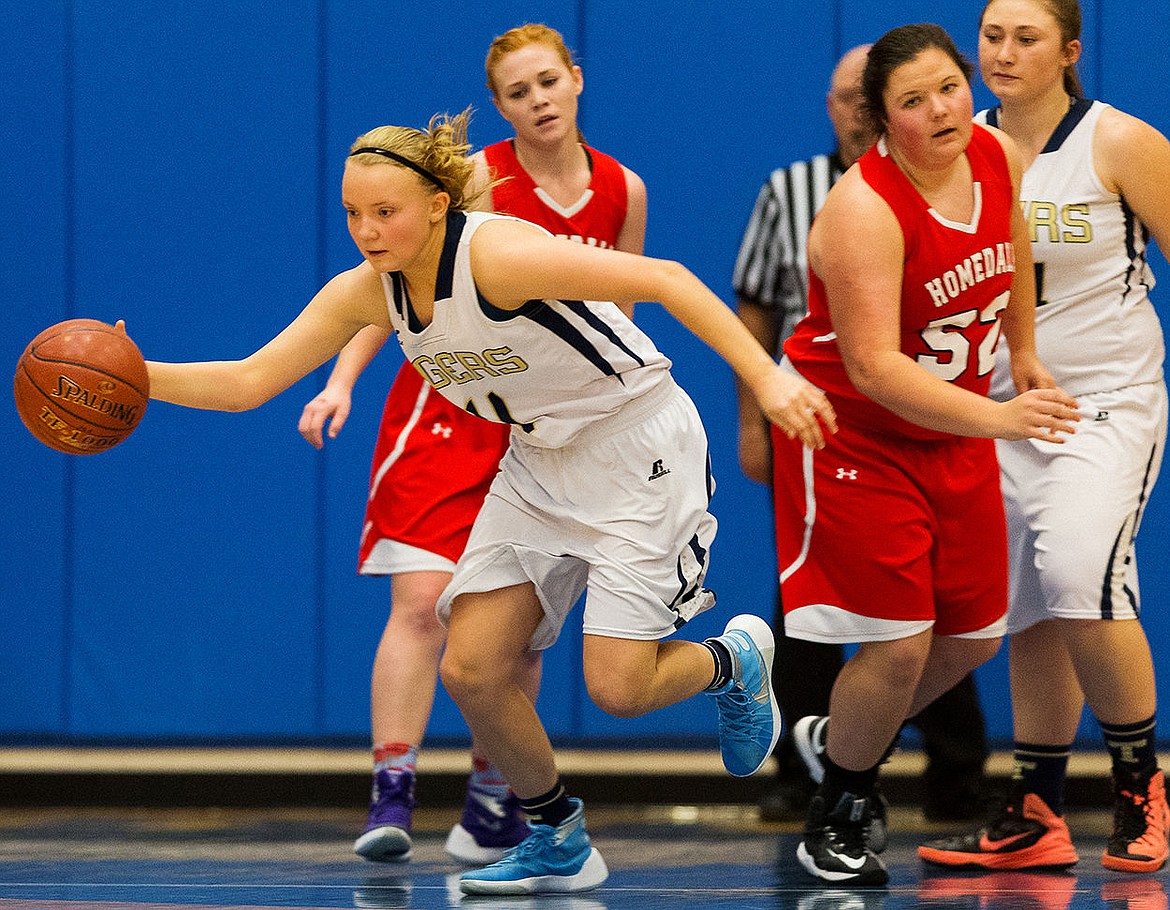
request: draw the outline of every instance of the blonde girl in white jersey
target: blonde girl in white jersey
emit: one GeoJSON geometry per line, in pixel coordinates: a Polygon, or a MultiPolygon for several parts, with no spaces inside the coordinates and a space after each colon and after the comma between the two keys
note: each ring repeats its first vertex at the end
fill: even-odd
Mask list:
{"type": "MultiPolygon", "coordinates": [[[[1166,863],[1170,815],[1155,751],[1156,686],[1150,650],[1141,622],[1134,543],[1144,507],[1159,470],[1166,438],[1167,393],[1163,375],[1164,348],[1160,324],[1147,293],[1154,285],[1145,257],[1149,237],[1170,243],[1170,142],[1152,126],[1100,102],[1084,99],[1074,66],[1081,52],[1078,0],[990,0],[982,14],[979,45],[982,77],[1002,105],[980,116],[1011,135],[1026,156],[1021,199],[1030,226],[1037,273],[1036,348],[1058,384],[1078,400],[1083,411],[1077,434],[1060,447],[1026,441],[998,443],[1011,549],[1010,664],[1017,783],[1002,814],[980,833],[928,844],[918,851],[930,863],[1008,868],[1072,865],[1078,858],[1062,814],[1067,759],[1086,703],[1099,724],[1112,759],[1115,805],[1114,831],[1100,860],[1107,869],[1149,873],[1166,863]]],[[[1011,378],[997,368],[998,386],[1011,378]]]]}
{"type": "Polygon", "coordinates": [[[536,226],[507,217],[462,215],[474,202],[464,194],[470,174],[465,114],[433,120],[427,131],[387,126],[361,136],[352,148],[341,187],[350,232],[365,261],[333,278],[277,337],[244,360],[197,363],[148,362],[152,397],[197,409],[242,410],[261,405],[336,355],[363,327],[408,328],[404,349],[444,367],[426,375],[446,397],[463,405],[461,378],[493,376],[492,389],[477,385],[476,409],[489,420],[521,415],[514,439],[549,417],[570,419],[583,394],[580,385],[553,399],[503,347],[519,347],[533,359],[590,357],[600,373],[613,368],[605,395],[615,406],[571,439],[533,432],[533,446],[512,446],[473,529],[469,550],[485,571],[466,582],[450,604],[449,631],[440,676],[487,755],[501,769],[531,820],[531,835],[498,863],[460,878],[463,892],[500,894],[586,890],[602,884],[608,871],[584,829],[583,807],[561,787],[552,747],[516,670],[533,645],[543,645],[566,607],[557,595],[588,577],[587,613],[597,594],[582,652],[586,687],[596,704],[616,716],[638,716],[706,691],[717,698],[724,763],[737,776],[761,768],[780,733],[779,707],[770,687],[772,634],[759,617],[734,616],[721,636],[701,642],[665,638],[673,629],[653,625],[672,607],[680,618],[710,603],[697,588],[690,603],[663,603],[658,591],[664,565],[690,571],[700,584],[708,553],[693,544],[710,516],[663,496],[658,513],[640,518],[653,526],[652,541],[621,534],[638,523],[591,512],[594,500],[618,500],[622,490],[648,501],[677,481],[676,472],[709,491],[704,433],[689,398],[673,384],[662,357],[615,304],[655,300],[727,361],[781,431],[818,449],[836,428],[834,411],[821,390],[779,366],[721,300],[680,263],[562,241],[536,226]],[[516,325],[516,342],[497,337],[487,351],[451,317],[452,308],[476,307],[500,326],[516,325]],[[538,324],[570,342],[558,348],[530,343],[538,324]],[[662,447],[651,463],[623,464],[617,453],[662,447]],[[559,548],[566,542],[589,541],[601,558],[559,548]],[[442,348],[437,329],[451,328],[450,347],[442,348]],[[557,487],[573,487],[581,498],[559,497],[557,487]],[[514,537],[508,537],[508,514],[518,515],[514,537]],[[666,527],[675,529],[670,547],[661,547],[666,527]],[[617,385],[630,389],[623,403],[617,385]]]}
{"type": "MultiPolygon", "coordinates": [[[[483,422],[444,400],[408,365],[402,366],[391,387],[379,429],[359,555],[361,574],[390,576],[391,608],[374,660],[370,690],[374,777],[366,828],[353,846],[357,854],[374,861],[402,861],[410,855],[416,765],[428,724],[446,632],[435,616],[435,603],[447,584],[509,440],[505,428],[483,422]],[[445,432],[430,432],[437,422],[445,432]]],[[[508,185],[495,185],[487,148],[472,156],[475,186],[491,186],[476,201],[477,208],[516,215],[559,233],[570,227],[593,243],[639,254],[643,250],[647,208],[646,188],[637,174],[617,164],[626,191],[620,198],[603,154],[582,144],[577,113],[585,79],[559,31],[531,22],[495,37],[484,61],[487,85],[498,112],[515,130],[512,140],[491,147],[496,156],[515,159],[517,169],[505,168],[508,185]]],[[[463,813],[446,841],[446,851],[461,864],[478,866],[494,861],[526,835],[527,825],[499,772],[471,742],[472,766],[463,813]]],[[[357,336],[339,356],[324,388],[305,406],[299,430],[316,448],[338,435],[350,412],[353,384],[386,340],[386,334],[374,328],[357,336]]],[[[524,671],[529,694],[535,700],[539,688],[540,658],[536,652],[524,671]]]]}

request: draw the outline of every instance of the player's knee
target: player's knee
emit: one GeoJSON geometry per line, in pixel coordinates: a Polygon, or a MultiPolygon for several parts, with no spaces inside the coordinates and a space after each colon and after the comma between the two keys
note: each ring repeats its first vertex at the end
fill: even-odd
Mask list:
{"type": "Polygon", "coordinates": [[[862,645],[858,657],[884,680],[886,684],[893,689],[914,689],[921,679],[929,653],[929,640],[924,640],[920,636],[903,639],[862,645]]]}
{"type": "Polygon", "coordinates": [[[888,665],[886,680],[891,689],[898,690],[913,690],[920,684],[926,663],[915,660],[903,660],[895,661],[888,665]]]}
{"type": "Polygon", "coordinates": [[[934,659],[940,674],[958,679],[962,678],[995,656],[1002,642],[1001,636],[989,638],[945,638],[945,645],[935,647],[934,659]]]}
{"type": "Polygon", "coordinates": [[[441,646],[446,637],[446,630],[435,614],[435,602],[422,600],[414,602],[404,600],[392,607],[391,617],[388,626],[397,635],[409,636],[412,640],[429,642],[433,645],[441,646]]]}
{"type": "Polygon", "coordinates": [[[486,663],[473,655],[463,655],[456,650],[448,648],[440,662],[440,679],[451,698],[460,706],[471,702],[487,693],[494,691],[493,686],[499,684],[496,675],[486,663]]]}

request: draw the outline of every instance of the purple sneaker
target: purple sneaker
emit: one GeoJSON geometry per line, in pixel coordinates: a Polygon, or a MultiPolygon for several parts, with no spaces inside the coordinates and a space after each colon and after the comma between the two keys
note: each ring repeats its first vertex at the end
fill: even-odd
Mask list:
{"type": "Polygon", "coordinates": [[[460,863],[473,866],[489,865],[501,859],[507,851],[516,846],[532,832],[521,812],[518,799],[510,793],[501,801],[488,792],[469,787],[460,822],[452,828],[445,845],[446,852],[460,863]]]}
{"type": "Polygon", "coordinates": [[[414,793],[415,775],[410,771],[379,770],[375,771],[368,819],[364,832],[356,841],[353,848],[355,853],[370,861],[400,863],[410,860],[412,844],[410,835],[412,811],[415,805],[414,793]]]}

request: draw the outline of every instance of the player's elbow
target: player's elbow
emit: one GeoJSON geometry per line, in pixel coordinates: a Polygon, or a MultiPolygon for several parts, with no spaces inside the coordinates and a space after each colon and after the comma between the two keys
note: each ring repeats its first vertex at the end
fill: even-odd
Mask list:
{"type": "Polygon", "coordinates": [[[254,409],[270,401],[306,375],[309,369],[321,365],[315,362],[308,366],[291,362],[289,355],[277,352],[268,345],[252,354],[229,365],[232,390],[232,399],[236,410],[242,411],[254,409]]]}
{"type": "Polygon", "coordinates": [[[677,261],[644,256],[638,258],[635,286],[628,289],[628,296],[635,296],[640,299],[662,302],[669,298],[680,282],[685,280],[690,273],[688,269],[677,261]]]}
{"type": "Polygon", "coordinates": [[[254,409],[259,406],[262,402],[251,399],[239,398],[230,398],[221,405],[220,410],[231,413],[240,413],[254,409]]]}
{"type": "Polygon", "coordinates": [[[661,280],[668,285],[693,282],[698,280],[688,267],[677,261],[663,259],[656,262],[661,280]]]}
{"type": "Polygon", "coordinates": [[[849,358],[844,360],[845,370],[850,380],[860,393],[873,400],[879,400],[886,385],[883,372],[878,362],[864,358],[849,358]]]}
{"type": "Polygon", "coordinates": [[[242,368],[228,381],[223,384],[220,409],[229,412],[242,412],[256,409],[271,399],[275,393],[270,390],[260,376],[249,370],[242,364],[242,368]]]}

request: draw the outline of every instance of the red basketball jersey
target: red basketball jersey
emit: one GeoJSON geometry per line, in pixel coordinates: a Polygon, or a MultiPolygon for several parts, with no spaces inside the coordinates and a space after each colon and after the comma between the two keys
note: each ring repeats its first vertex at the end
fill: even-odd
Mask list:
{"type": "MultiPolygon", "coordinates": [[[[1007,304],[1014,270],[1014,249],[1011,241],[1012,187],[1009,167],[1001,145],[986,128],[976,124],[966,152],[974,178],[974,208],[970,224],[949,221],[930,207],[888,153],[882,140],[860,159],[861,177],[887,202],[897,218],[905,241],[901,306],[901,351],[931,373],[975,393],[987,395],[1000,328],[1000,317],[1007,304]]],[[[828,393],[840,417],[860,427],[922,439],[940,438],[946,435],[908,422],[859,393],[847,376],[832,327],[823,284],[810,268],[809,311],[785,346],[785,352],[800,373],[828,393]]]]}
{"type": "Polygon", "coordinates": [[[492,201],[496,211],[538,224],[557,236],[605,248],[614,247],[627,215],[627,184],[622,166],[614,158],[585,146],[591,162],[592,174],[589,186],[579,199],[569,207],[561,206],[538,187],[517,159],[512,140],[506,140],[486,147],[483,151],[494,178],[510,178],[492,188],[492,201]]]}

